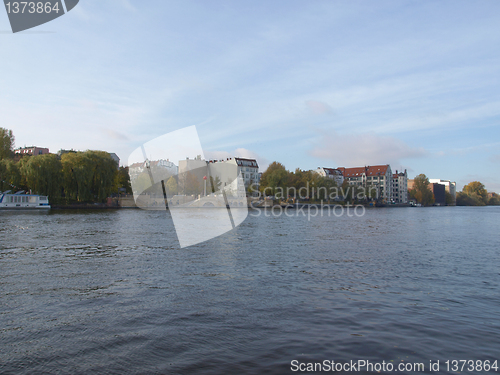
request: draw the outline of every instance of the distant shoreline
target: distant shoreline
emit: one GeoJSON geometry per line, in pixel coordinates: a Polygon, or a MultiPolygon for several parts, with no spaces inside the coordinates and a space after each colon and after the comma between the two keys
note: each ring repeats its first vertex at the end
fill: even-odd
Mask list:
{"type": "Polygon", "coordinates": [[[51,210],[55,210],[76,209],[103,209],[107,210],[112,209],[136,209],[140,207],[132,206],[108,206],[104,204],[72,204],[70,205],[51,205],[51,210]]]}
{"type": "MultiPolygon", "coordinates": [[[[148,209],[135,206],[109,206],[105,204],[71,204],[67,205],[51,205],[51,210],[76,210],[80,209],[85,210],[109,210],[132,209],[148,209]]],[[[338,204],[304,203],[298,204],[300,205],[287,204],[289,205],[281,205],[277,204],[272,206],[246,206],[251,209],[276,209],[283,208],[290,209],[296,209],[312,207],[331,207],[340,205],[338,204]]],[[[359,206],[363,206],[366,208],[397,208],[412,207],[410,204],[390,204],[379,206],[364,204],[350,204],[349,207],[359,206]]],[[[424,207],[455,207],[457,206],[426,206],[424,207]]],[[[157,206],[155,210],[162,210],[164,209],[157,206]]],[[[200,207],[184,207],[187,208],[202,208],[200,207]]],[[[339,206],[348,207],[345,204],[339,206]]],[[[155,207],[151,207],[152,211],[155,207]]],[[[422,207],[414,207],[418,209],[422,207]]]]}

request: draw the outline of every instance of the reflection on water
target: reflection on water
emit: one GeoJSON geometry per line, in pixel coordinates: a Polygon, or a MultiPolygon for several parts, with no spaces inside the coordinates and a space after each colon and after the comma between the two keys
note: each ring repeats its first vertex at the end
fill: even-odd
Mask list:
{"type": "Polygon", "coordinates": [[[331,360],[411,361],[428,363],[430,359],[498,359],[500,329],[498,315],[500,304],[499,238],[498,229],[500,211],[497,207],[445,208],[372,209],[363,217],[317,217],[310,221],[301,217],[249,217],[237,228],[205,243],[180,249],[168,212],[133,210],[109,211],[56,211],[46,214],[0,212],[0,341],[0,373],[207,373],[290,373],[290,362],[295,359],[304,362],[331,360]]]}

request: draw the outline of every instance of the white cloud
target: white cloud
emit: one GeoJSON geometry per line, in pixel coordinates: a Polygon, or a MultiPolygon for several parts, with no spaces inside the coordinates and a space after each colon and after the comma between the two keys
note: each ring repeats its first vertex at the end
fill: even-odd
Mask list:
{"type": "Polygon", "coordinates": [[[106,129],[104,132],[111,138],[117,140],[129,140],[129,138],[125,135],[116,131],[110,129],[106,129]]]}
{"type": "MultiPolygon", "coordinates": [[[[500,142],[490,142],[471,146],[456,148],[451,148],[444,150],[439,151],[435,153],[438,156],[449,156],[447,155],[456,156],[463,156],[471,154],[476,154],[476,153],[490,149],[496,150],[500,146],[500,142]]],[[[500,161],[500,155],[494,155],[489,158],[490,161],[495,162],[495,157],[497,157],[496,162],[500,161]]]]}
{"type": "Polygon", "coordinates": [[[332,108],[327,104],[321,101],[311,100],[307,100],[305,103],[308,108],[312,113],[317,114],[324,114],[333,112],[332,108]]]}
{"type": "Polygon", "coordinates": [[[407,132],[413,130],[455,128],[462,126],[470,126],[470,123],[479,121],[500,115],[499,106],[500,102],[496,101],[485,104],[470,106],[466,108],[447,108],[435,113],[428,113],[424,115],[420,115],[412,114],[412,116],[398,118],[384,124],[381,124],[378,128],[379,131],[394,132],[407,132]]]}
{"type": "Polygon", "coordinates": [[[120,5],[120,6],[129,11],[136,11],[137,9],[131,4],[129,0],[118,0],[118,2],[120,5]]]}
{"type": "Polygon", "coordinates": [[[400,160],[410,158],[417,158],[425,156],[428,153],[422,148],[414,148],[393,137],[385,136],[381,136],[374,133],[348,134],[339,134],[334,131],[323,133],[320,139],[309,152],[312,156],[333,161],[337,166],[352,166],[382,164],[402,165],[400,160]]]}
{"type": "Polygon", "coordinates": [[[500,154],[498,154],[490,156],[489,160],[493,163],[500,163],[500,154]]]}

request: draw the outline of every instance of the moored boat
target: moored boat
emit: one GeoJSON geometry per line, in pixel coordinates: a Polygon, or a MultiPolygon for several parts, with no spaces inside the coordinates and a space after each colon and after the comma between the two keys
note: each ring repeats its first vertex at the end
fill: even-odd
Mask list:
{"type": "Polygon", "coordinates": [[[23,191],[19,191],[15,193],[13,193],[9,190],[10,191],[0,192],[0,210],[11,209],[50,209],[49,201],[47,196],[43,196],[31,194],[27,194],[23,191]]]}

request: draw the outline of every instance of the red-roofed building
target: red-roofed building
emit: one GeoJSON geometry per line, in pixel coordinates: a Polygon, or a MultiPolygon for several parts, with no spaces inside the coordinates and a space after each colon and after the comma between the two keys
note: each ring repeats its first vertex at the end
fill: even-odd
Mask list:
{"type": "Polygon", "coordinates": [[[356,167],[350,168],[340,167],[338,168],[342,173],[345,180],[351,185],[357,186],[365,188],[367,192],[373,188],[377,189],[379,198],[389,203],[392,199],[392,186],[393,178],[390,165],[377,165],[375,166],[356,167]]]}

